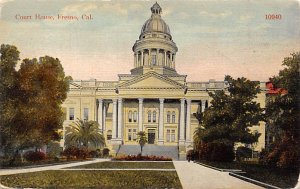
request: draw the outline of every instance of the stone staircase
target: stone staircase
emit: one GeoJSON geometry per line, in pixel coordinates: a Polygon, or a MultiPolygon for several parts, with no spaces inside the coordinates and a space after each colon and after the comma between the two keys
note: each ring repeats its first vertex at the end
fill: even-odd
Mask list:
{"type": "MultiPolygon", "coordinates": [[[[151,155],[168,157],[172,158],[174,160],[178,160],[178,146],[163,146],[148,144],[146,144],[143,149],[143,155],[151,155]]],[[[117,153],[120,154],[132,155],[136,155],[140,153],[140,146],[138,145],[121,145],[117,153]]]]}

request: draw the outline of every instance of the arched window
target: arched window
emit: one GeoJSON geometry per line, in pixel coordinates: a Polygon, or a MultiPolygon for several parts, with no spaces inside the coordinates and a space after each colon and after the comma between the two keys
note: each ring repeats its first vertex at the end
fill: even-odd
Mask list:
{"type": "Polygon", "coordinates": [[[131,122],[132,122],[132,111],[130,110],[128,114],[128,121],[131,122]]]}
{"type": "Polygon", "coordinates": [[[156,123],[156,111],[153,111],[153,122],[156,123]]]}
{"type": "Polygon", "coordinates": [[[172,113],[172,123],[176,123],[175,122],[176,115],[174,110],[172,113]]]}
{"type": "Polygon", "coordinates": [[[137,122],[137,111],[134,111],[133,116],[133,121],[136,122],[137,122]]]}
{"type": "Polygon", "coordinates": [[[113,131],[109,130],[107,132],[107,140],[111,140],[112,138],[112,132],[113,131]]]}
{"type": "Polygon", "coordinates": [[[170,123],[170,111],[168,111],[167,114],[167,123],[170,123]]]}
{"type": "Polygon", "coordinates": [[[148,111],[148,121],[150,124],[151,120],[151,111],[148,111]]]}

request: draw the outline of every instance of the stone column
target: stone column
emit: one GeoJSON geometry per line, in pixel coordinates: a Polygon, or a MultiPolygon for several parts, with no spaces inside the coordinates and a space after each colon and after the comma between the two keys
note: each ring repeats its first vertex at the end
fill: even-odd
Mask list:
{"type": "Polygon", "coordinates": [[[139,66],[137,66],[137,60],[136,62],[137,57],[136,59],[136,53],[134,53],[134,66],[135,68],[139,66]]]}
{"type": "Polygon", "coordinates": [[[156,60],[156,65],[159,65],[159,49],[157,47],[156,60]]]}
{"type": "Polygon", "coordinates": [[[206,101],[205,100],[201,100],[201,112],[204,112],[205,108],[206,101]]]}
{"type": "Polygon", "coordinates": [[[144,51],[143,53],[144,50],[142,50],[141,53],[141,64],[140,62],[141,65],[139,66],[143,66],[144,64],[144,54],[143,56],[144,51]]]}
{"type": "Polygon", "coordinates": [[[161,98],[158,100],[160,101],[159,114],[159,132],[158,145],[163,145],[164,141],[164,100],[165,99],[161,98]]]}
{"type": "Polygon", "coordinates": [[[176,55],[174,53],[173,58],[173,69],[175,69],[175,59],[176,55]]]}
{"type": "Polygon", "coordinates": [[[180,126],[179,141],[179,145],[184,145],[184,137],[185,121],[185,100],[184,98],[179,101],[181,101],[180,112],[180,126]]]}
{"type": "MultiPolygon", "coordinates": [[[[103,113],[102,111],[103,115],[103,120],[102,125],[103,123],[102,127],[104,132],[106,129],[106,112],[107,108],[106,107],[106,103],[103,103],[103,113]]],[[[107,105],[108,107],[108,104],[107,105]]]]}
{"type": "Polygon", "coordinates": [[[113,99],[113,108],[112,123],[112,128],[113,126],[112,131],[112,140],[116,140],[117,136],[117,99],[113,99]]]}
{"type": "Polygon", "coordinates": [[[122,140],[123,136],[122,138],[123,121],[123,102],[122,98],[119,98],[118,101],[118,123],[117,136],[118,140],[122,140]]]}
{"type": "Polygon", "coordinates": [[[148,49],[149,53],[148,58],[148,64],[149,66],[152,65],[152,60],[151,53],[151,49],[148,49]]]}
{"type": "Polygon", "coordinates": [[[101,127],[103,132],[103,116],[102,118],[103,114],[102,112],[103,108],[103,100],[102,99],[98,99],[98,115],[97,113],[98,119],[98,124],[100,125],[100,129],[101,127]]]}
{"type": "Polygon", "coordinates": [[[167,62],[167,54],[165,53],[167,53],[165,49],[164,52],[164,65],[162,66],[166,66],[167,65],[166,60],[167,62]]]}
{"type": "Polygon", "coordinates": [[[138,121],[139,131],[143,131],[143,98],[139,98],[138,101],[139,99],[139,106],[138,121]]]}
{"type": "Polygon", "coordinates": [[[191,138],[190,134],[191,136],[190,130],[191,132],[191,100],[189,99],[185,100],[187,101],[187,112],[186,116],[187,114],[186,121],[186,143],[189,145],[191,142],[191,138]]]}

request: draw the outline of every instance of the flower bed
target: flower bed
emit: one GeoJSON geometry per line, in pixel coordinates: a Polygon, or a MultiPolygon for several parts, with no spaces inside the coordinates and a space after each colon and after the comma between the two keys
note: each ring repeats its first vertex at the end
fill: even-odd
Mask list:
{"type": "Polygon", "coordinates": [[[160,156],[143,156],[139,154],[137,155],[133,155],[121,156],[113,158],[113,160],[120,161],[172,161],[172,158],[160,156]]]}

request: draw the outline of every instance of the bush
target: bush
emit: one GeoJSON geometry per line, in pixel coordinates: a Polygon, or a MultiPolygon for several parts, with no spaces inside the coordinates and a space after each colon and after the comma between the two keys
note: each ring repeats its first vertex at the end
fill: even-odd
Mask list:
{"type": "Polygon", "coordinates": [[[130,155],[117,157],[113,158],[113,160],[122,161],[172,161],[172,159],[167,157],[159,156],[143,156],[140,154],[136,155],[130,155]]]}
{"type": "Polygon", "coordinates": [[[28,161],[34,162],[39,161],[46,159],[46,157],[45,153],[41,152],[28,151],[28,153],[27,151],[24,155],[24,158],[28,161]]]}
{"type": "Polygon", "coordinates": [[[47,156],[51,158],[55,158],[60,156],[58,155],[60,155],[62,151],[59,143],[57,142],[50,142],[47,146],[47,156]]]}
{"type": "Polygon", "coordinates": [[[101,153],[100,149],[96,149],[98,150],[93,150],[89,152],[89,157],[93,158],[97,158],[101,157],[101,153]]]}
{"type": "Polygon", "coordinates": [[[234,160],[234,156],[233,145],[228,144],[220,142],[208,142],[210,143],[205,143],[201,144],[199,152],[199,159],[210,161],[229,162],[233,161],[234,160]]]}
{"type": "Polygon", "coordinates": [[[236,153],[236,157],[237,161],[241,161],[245,158],[251,158],[252,156],[252,149],[242,146],[241,146],[237,148],[236,153]]]}
{"type": "Polygon", "coordinates": [[[88,150],[85,148],[80,148],[72,146],[67,148],[62,152],[61,156],[62,155],[67,157],[67,159],[86,159],[89,155],[88,150]]]}
{"type": "Polygon", "coordinates": [[[263,164],[270,166],[282,168],[299,169],[300,164],[299,163],[300,159],[299,146],[299,142],[293,139],[292,139],[285,137],[280,141],[278,141],[274,144],[273,148],[270,149],[270,151],[264,151],[261,156],[260,161],[263,164]]]}
{"type": "Polygon", "coordinates": [[[110,150],[108,148],[104,148],[103,151],[102,155],[103,153],[103,157],[108,157],[109,155],[110,150]]]}

